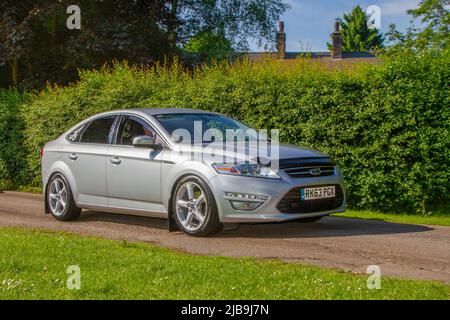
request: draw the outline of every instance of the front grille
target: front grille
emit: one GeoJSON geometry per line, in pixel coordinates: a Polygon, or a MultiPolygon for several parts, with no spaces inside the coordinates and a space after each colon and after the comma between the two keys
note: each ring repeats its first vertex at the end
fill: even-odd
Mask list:
{"type": "Polygon", "coordinates": [[[303,158],[284,159],[280,160],[280,169],[284,170],[290,177],[295,178],[308,178],[326,176],[331,176],[335,174],[335,164],[327,157],[307,157],[303,158]]]}
{"type": "Polygon", "coordinates": [[[294,188],[288,192],[278,204],[277,207],[280,212],[285,213],[308,213],[324,211],[336,209],[342,206],[344,201],[344,196],[343,191],[340,185],[334,184],[335,188],[336,195],[334,198],[330,198],[313,200],[301,201],[300,198],[300,189],[302,188],[317,187],[322,185],[307,186],[294,188]]]}
{"type": "Polygon", "coordinates": [[[294,178],[309,178],[314,177],[329,176],[334,175],[335,170],[333,166],[309,166],[305,167],[296,167],[283,170],[291,177],[294,178]]]}

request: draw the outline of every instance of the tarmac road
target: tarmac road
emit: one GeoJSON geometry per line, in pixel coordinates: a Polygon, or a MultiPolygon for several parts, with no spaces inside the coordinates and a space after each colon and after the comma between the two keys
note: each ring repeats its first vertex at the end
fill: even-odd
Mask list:
{"type": "Polygon", "coordinates": [[[259,258],[279,259],[292,262],[307,263],[332,268],[339,268],[356,272],[365,273],[369,265],[380,265],[382,275],[416,279],[438,280],[450,284],[450,227],[403,224],[369,220],[335,217],[327,217],[316,223],[293,222],[282,224],[243,225],[238,230],[222,232],[215,236],[207,238],[190,237],[180,232],[169,233],[166,228],[166,220],[84,211],[78,220],[70,222],[59,222],[43,212],[43,200],[41,195],[15,192],[1,192],[0,197],[0,226],[26,227],[65,231],[78,234],[151,243],[196,254],[207,255],[242,256],[251,256],[259,258]]]}

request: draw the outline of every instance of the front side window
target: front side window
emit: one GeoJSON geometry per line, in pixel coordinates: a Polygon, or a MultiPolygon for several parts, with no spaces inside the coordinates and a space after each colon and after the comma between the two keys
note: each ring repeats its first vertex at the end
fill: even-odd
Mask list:
{"type": "Polygon", "coordinates": [[[130,116],[123,119],[119,128],[117,138],[116,144],[123,145],[132,145],[133,139],[138,136],[142,136],[144,135],[149,136],[154,138],[156,137],[156,133],[152,127],[147,123],[143,120],[136,117],[130,116]]]}
{"type": "Polygon", "coordinates": [[[114,121],[114,116],[108,116],[110,117],[105,117],[94,120],[88,124],[86,129],[81,134],[80,142],[85,143],[108,144],[108,139],[112,125],[114,121]]]}

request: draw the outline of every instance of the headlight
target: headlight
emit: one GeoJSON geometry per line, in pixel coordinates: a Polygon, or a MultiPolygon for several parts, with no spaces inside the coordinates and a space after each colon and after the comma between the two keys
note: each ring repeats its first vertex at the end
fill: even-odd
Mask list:
{"type": "Polygon", "coordinates": [[[281,179],[281,177],[273,170],[268,167],[263,166],[259,164],[218,164],[215,163],[211,165],[218,173],[223,174],[243,176],[252,177],[266,178],[275,179],[281,179]]]}

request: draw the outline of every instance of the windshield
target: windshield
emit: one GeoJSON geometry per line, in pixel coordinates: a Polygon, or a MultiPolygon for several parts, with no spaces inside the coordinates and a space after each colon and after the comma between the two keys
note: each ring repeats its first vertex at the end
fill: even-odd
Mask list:
{"type": "Polygon", "coordinates": [[[174,141],[181,142],[199,142],[230,141],[227,137],[231,137],[232,141],[255,141],[259,138],[256,130],[251,128],[236,120],[219,114],[195,113],[174,113],[172,114],[165,114],[155,115],[155,117],[173,138],[174,141]],[[178,139],[179,136],[183,136],[183,139],[178,139]],[[187,134],[189,135],[188,139],[184,136],[187,134]]]}

